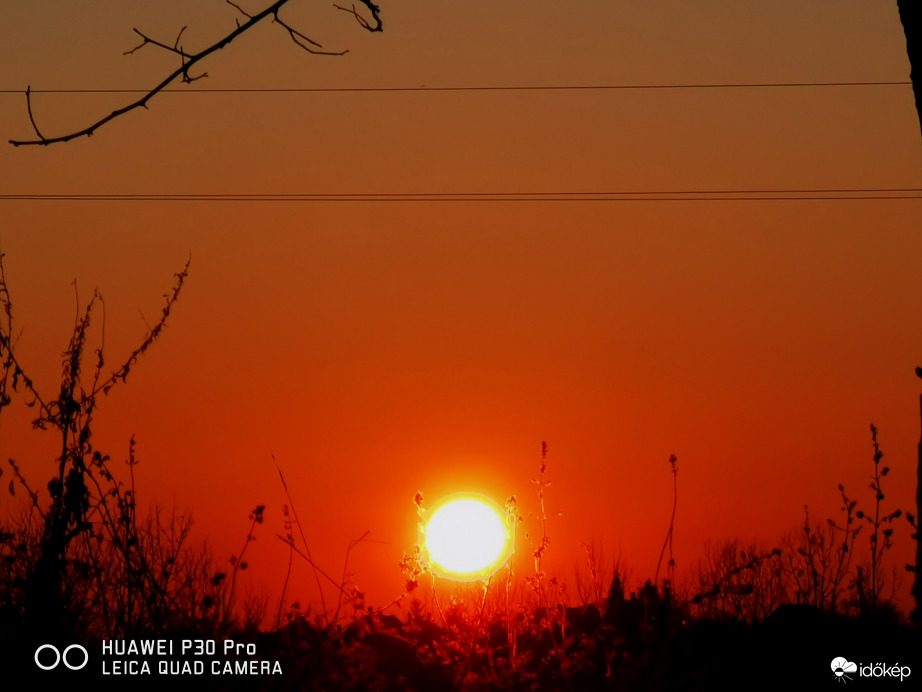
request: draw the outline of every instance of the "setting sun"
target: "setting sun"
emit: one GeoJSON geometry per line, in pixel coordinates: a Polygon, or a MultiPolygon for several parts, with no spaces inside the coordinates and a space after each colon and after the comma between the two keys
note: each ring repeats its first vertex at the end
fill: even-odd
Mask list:
{"type": "Polygon", "coordinates": [[[500,508],[488,498],[476,495],[454,495],[436,505],[424,528],[423,544],[430,568],[439,576],[457,580],[473,580],[487,577],[504,562],[511,549],[510,537],[500,508]]]}

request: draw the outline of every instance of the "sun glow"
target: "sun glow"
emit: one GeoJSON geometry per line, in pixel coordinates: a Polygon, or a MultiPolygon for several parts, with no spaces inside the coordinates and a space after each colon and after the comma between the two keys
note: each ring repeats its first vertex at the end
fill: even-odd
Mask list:
{"type": "Polygon", "coordinates": [[[479,495],[467,494],[450,496],[435,506],[423,529],[422,543],[429,567],[436,575],[456,580],[473,580],[486,578],[504,563],[511,551],[511,539],[502,510],[490,499],[479,495]]]}

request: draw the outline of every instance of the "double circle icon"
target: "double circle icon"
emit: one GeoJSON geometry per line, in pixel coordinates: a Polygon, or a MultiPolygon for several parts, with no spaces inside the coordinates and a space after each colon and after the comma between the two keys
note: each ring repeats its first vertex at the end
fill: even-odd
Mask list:
{"type": "Polygon", "coordinates": [[[82,646],[78,644],[73,644],[67,647],[61,653],[53,644],[44,644],[35,649],[34,660],[36,665],[43,670],[51,670],[55,668],[63,662],[64,666],[71,670],[79,670],[83,668],[87,665],[89,658],[88,651],[82,646]],[[49,665],[44,665],[40,662],[39,657],[40,653],[45,649],[49,649],[54,652],[55,660],[53,664],[49,665]],[[81,651],[84,657],[82,663],[75,665],[68,660],[68,653],[75,649],[81,651]]]}

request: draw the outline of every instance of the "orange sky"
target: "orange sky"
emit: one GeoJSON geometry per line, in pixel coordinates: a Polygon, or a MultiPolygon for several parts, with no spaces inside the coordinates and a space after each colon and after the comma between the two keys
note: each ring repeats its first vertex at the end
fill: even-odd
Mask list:
{"type": "MultiPolygon", "coordinates": [[[[191,253],[190,278],[163,339],[101,408],[97,442],[118,459],[136,434],[140,499],[191,508],[219,557],[239,549],[253,505],[268,505],[252,560],[254,582],[277,591],[286,554],[276,539],[284,496],[270,455],[281,463],[316,557],[337,574],[348,542],[368,529],[379,542],[357,549],[351,566],[375,603],[400,593],[396,561],[415,539],[414,493],[482,492],[502,501],[514,492],[532,512],[541,440],[550,446],[548,508],[565,514],[551,522],[550,568],[571,577],[581,541],[599,540],[611,556],[619,550],[638,578],[652,574],[672,509],[668,454],[679,456],[679,505],[675,538],[679,573],[692,567],[706,541],[735,537],[773,541],[800,522],[805,502],[820,516],[836,516],[839,482],[868,508],[872,421],[891,468],[887,506],[911,509],[919,426],[917,365],[922,364],[920,201],[375,203],[35,202],[0,200],[0,241],[22,338],[18,355],[45,391],[53,391],[74,310],[73,279],[85,300],[96,286],[106,299],[106,347],[113,363],[142,337],[172,279],[191,253]]],[[[844,88],[247,94],[164,94],[86,139],[47,148],[0,147],[0,193],[268,193],[588,191],[921,187],[922,153],[910,86],[844,88]]],[[[837,2],[469,2],[452,14],[443,3],[381,1],[385,33],[372,36],[325,3],[293,0],[287,19],[345,57],[314,57],[296,49],[278,27],[260,27],[209,60],[197,88],[486,86],[905,81],[909,70],[895,3],[837,2]]],[[[200,48],[233,26],[233,10],[218,2],[5,3],[0,10],[0,90],[144,88],[176,66],[170,56],[146,49],[129,57],[134,26],[170,41],[184,24],[186,49],[200,48]]],[[[129,96],[38,94],[33,103],[39,125],[48,136],[84,126],[129,96]]],[[[0,420],[0,457],[15,457],[39,486],[48,457],[22,406],[0,420]]],[[[1,139],[31,135],[22,94],[0,93],[1,139]]],[[[891,565],[909,560],[909,532],[899,524],[891,565]]],[[[308,571],[297,574],[300,598],[312,599],[308,571]]]]}

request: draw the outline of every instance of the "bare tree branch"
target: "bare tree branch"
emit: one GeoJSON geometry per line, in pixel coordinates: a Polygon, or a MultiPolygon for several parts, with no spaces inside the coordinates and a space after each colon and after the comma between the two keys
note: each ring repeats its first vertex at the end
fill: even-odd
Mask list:
{"type": "Polygon", "coordinates": [[[226,0],[227,3],[236,9],[247,18],[252,18],[252,15],[245,11],[242,7],[231,0],[226,0]]]}
{"type": "Polygon", "coordinates": [[[353,15],[357,21],[362,27],[371,32],[380,32],[383,30],[380,15],[380,8],[369,0],[357,0],[369,10],[372,16],[373,24],[370,23],[361,15],[357,11],[354,4],[348,8],[333,4],[338,9],[344,11],[353,15]]]}
{"type": "Polygon", "coordinates": [[[323,48],[320,44],[294,29],[289,25],[282,21],[276,14],[272,21],[278,24],[287,30],[293,42],[301,48],[312,54],[319,55],[329,55],[338,56],[348,53],[348,49],[339,52],[335,52],[316,50],[316,48],[323,48]]]}
{"type": "Polygon", "coordinates": [[[137,46],[123,53],[123,55],[131,55],[148,44],[152,44],[171,52],[177,53],[184,58],[189,58],[193,57],[185,53],[179,45],[179,41],[187,26],[183,26],[179,33],[173,47],[150,38],[135,27],[132,31],[142,38],[142,42],[137,46]]]}
{"type": "MultiPolygon", "coordinates": [[[[233,1],[226,1],[247,19],[243,23],[236,19],[236,28],[219,41],[197,53],[187,53],[180,44],[185,25],[179,32],[172,46],[168,44],[151,38],[136,28],[132,30],[141,38],[141,43],[124,53],[129,55],[150,44],[178,55],[183,63],[158,84],[136,101],[115,110],[83,129],[62,136],[47,137],[40,132],[32,112],[31,87],[27,87],[25,94],[30,122],[37,138],[29,140],[8,140],[14,146],[39,145],[43,146],[68,141],[85,136],[90,138],[97,129],[118,117],[139,108],[146,108],[149,100],[177,79],[187,83],[206,77],[207,73],[192,76],[189,69],[208,56],[226,46],[239,36],[268,17],[285,29],[294,43],[309,53],[320,55],[343,55],[349,51],[324,51],[319,43],[293,28],[279,17],[279,11],[290,0],[277,0],[257,14],[250,14],[233,1]]],[[[339,9],[351,12],[362,26],[370,31],[381,31],[380,9],[368,0],[359,0],[372,13],[372,23],[358,14],[354,7],[350,10],[335,6],[339,9]]]]}
{"type": "Polygon", "coordinates": [[[174,53],[180,56],[183,69],[182,74],[182,82],[189,83],[208,76],[207,72],[194,76],[189,75],[188,70],[191,61],[194,56],[186,53],[179,44],[181,37],[187,26],[182,26],[172,47],[162,42],[153,39],[149,37],[136,28],[132,30],[142,38],[142,42],[135,47],[123,53],[123,55],[130,55],[150,44],[161,48],[169,52],[174,53]]]}
{"type": "Polygon", "coordinates": [[[36,134],[42,139],[45,139],[39,130],[34,118],[32,111],[31,104],[31,87],[27,85],[26,95],[27,109],[30,121],[36,134]]]}

